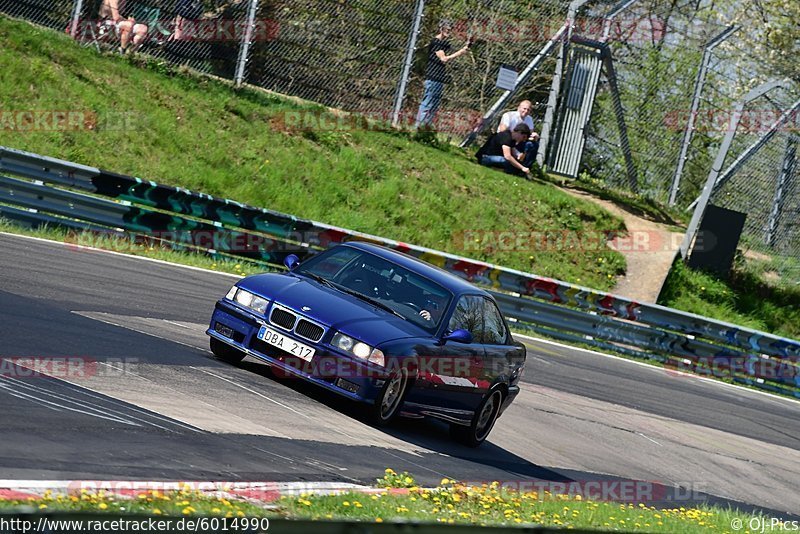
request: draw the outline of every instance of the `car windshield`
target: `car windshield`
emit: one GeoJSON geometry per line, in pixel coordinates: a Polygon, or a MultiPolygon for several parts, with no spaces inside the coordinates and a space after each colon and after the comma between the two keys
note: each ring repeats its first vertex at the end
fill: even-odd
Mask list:
{"type": "Polygon", "coordinates": [[[356,293],[392,309],[399,315],[431,332],[437,329],[450,302],[452,295],[447,289],[425,277],[371,253],[348,247],[338,247],[310,259],[294,270],[294,273],[314,277],[320,277],[340,287],[356,293]]]}

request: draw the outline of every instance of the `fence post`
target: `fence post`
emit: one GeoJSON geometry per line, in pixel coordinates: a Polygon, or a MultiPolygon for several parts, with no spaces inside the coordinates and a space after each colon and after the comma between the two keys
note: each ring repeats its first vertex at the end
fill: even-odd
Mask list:
{"type": "Polygon", "coordinates": [[[712,39],[705,45],[700,68],[696,79],[692,103],[683,137],[679,158],[673,180],[669,198],[669,206],[674,206],[676,202],[679,189],[682,172],[686,161],[689,148],[694,130],[694,126],[697,110],[699,109],[701,94],[704,86],[707,70],[710,62],[711,54],[714,48],[726,39],[739,28],[735,26],[730,26],[712,39]]]}
{"type": "Polygon", "coordinates": [[[244,80],[246,66],[249,56],[249,50],[252,39],[255,17],[258,6],[258,0],[250,0],[245,30],[240,46],[235,75],[235,84],[237,87],[241,86],[244,80]]]}
{"type": "Polygon", "coordinates": [[[775,248],[777,240],[777,236],[779,227],[783,213],[786,198],[793,189],[793,182],[795,174],[797,162],[797,152],[798,136],[793,133],[789,135],[780,171],[778,177],[771,210],[765,234],[765,243],[770,247],[775,248]]]}
{"type": "Polygon", "coordinates": [[[83,0],[76,0],[74,5],[74,9],[70,29],[70,35],[73,39],[76,38],[79,23],[83,5],[83,0]]]}
{"type": "Polygon", "coordinates": [[[575,25],[577,13],[589,0],[573,0],[569,5],[566,26],[566,33],[563,39],[562,45],[559,50],[556,68],[552,81],[546,110],[541,129],[539,151],[537,157],[537,162],[540,166],[544,165],[546,155],[553,125],[560,92],[560,87],[567,59],[567,52],[572,36],[575,25]]]}
{"type": "Polygon", "coordinates": [[[399,119],[403,104],[410,75],[410,71],[413,60],[413,56],[416,46],[422,19],[424,15],[424,0],[417,0],[413,23],[407,46],[404,63],[394,102],[392,117],[392,126],[397,127],[399,123],[399,119]]]}
{"type": "Polygon", "coordinates": [[[749,92],[735,107],[727,131],[711,169],[708,178],[698,202],[680,248],[680,256],[684,261],[688,259],[689,250],[695,238],[718,179],[734,137],[745,106],[750,102],[762,96],[773,89],[785,86],[785,81],[773,81],[761,85],[749,92]]]}

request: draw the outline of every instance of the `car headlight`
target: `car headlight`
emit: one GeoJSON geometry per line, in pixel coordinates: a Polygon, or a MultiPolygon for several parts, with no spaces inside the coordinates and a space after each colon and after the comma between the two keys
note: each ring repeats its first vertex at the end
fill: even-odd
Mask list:
{"type": "Polygon", "coordinates": [[[268,303],[267,300],[243,289],[234,286],[228,293],[226,297],[238,303],[243,306],[251,309],[261,314],[265,314],[268,303]]]}
{"type": "Polygon", "coordinates": [[[374,348],[363,342],[357,340],[338,331],[333,337],[331,343],[335,347],[351,354],[363,360],[366,360],[379,365],[384,366],[385,358],[383,352],[376,348],[374,348]]]}

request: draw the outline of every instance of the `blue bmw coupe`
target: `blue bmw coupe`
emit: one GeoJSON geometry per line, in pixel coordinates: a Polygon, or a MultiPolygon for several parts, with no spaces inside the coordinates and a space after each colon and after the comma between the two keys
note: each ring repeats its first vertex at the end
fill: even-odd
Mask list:
{"type": "Polygon", "coordinates": [[[498,418],[518,394],[526,357],[525,345],[514,341],[492,295],[437,267],[394,250],[367,243],[353,242],[336,246],[299,264],[295,255],[285,261],[290,272],[261,274],[242,279],[217,303],[207,332],[213,353],[222,360],[235,364],[249,354],[290,376],[298,377],[341,395],[367,404],[371,420],[382,426],[397,416],[438,418],[449,423],[452,437],[469,446],[476,447],[486,439],[498,418]]]}

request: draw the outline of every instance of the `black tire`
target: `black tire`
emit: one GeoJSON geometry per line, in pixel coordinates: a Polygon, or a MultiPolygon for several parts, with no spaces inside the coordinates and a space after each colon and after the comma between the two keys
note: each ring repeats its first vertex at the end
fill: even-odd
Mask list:
{"type": "Polygon", "coordinates": [[[503,400],[503,392],[499,389],[494,389],[485,396],[475,413],[469,426],[460,425],[453,423],[450,424],[450,433],[452,438],[466,446],[474,448],[479,446],[485,441],[492,429],[498,417],[503,400]]]}
{"type": "Polygon", "coordinates": [[[404,400],[410,381],[407,369],[400,369],[389,377],[371,407],[369,417],[372,423],[378,426],[384,426],[389,424],[396,416],[399,412],[404,400]]]}
{"type": "Polygon", "coordinates": [[[245,353],[212,337],[210,340],[210,348],[215,357],[226,362],[234,364],[241,362],[245,358],[245,353]]]}

